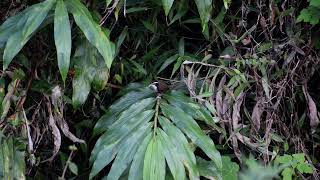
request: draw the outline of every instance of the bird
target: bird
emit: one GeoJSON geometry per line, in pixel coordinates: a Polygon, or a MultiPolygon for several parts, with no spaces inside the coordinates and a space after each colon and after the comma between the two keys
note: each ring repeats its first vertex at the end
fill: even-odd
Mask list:
{"type": "Polygon", "coordinates": [[[164,81],[158,80],[160,81],[156,81],[150,84],[149,86],[153,91],[154,89],[155,93],[160,94],[170,89],[169,85],[164,81]]]}

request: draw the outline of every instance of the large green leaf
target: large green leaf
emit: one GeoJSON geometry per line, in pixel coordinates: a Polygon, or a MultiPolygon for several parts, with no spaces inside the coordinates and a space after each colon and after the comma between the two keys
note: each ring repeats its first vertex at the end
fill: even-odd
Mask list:
{"type": "Polygon", "coordinates": [[[167,17],[169,13],[172,6],[174,2],[174,0],[162,0],[162,4],[165,12],[165,14],[167,17]]]}
{"type": "Polygon", "coordinates": [[[103,57],[108,68],[110,69],[114,56],[115,52],[115,48],[113,43],[111,42],[110,41],[99,25],[94,21],[90,13],[86,7],[78,0],[68,0],[70,1],[66,1],[66,3],[72,14],[76,23],[84,34],[88,40],[93,46],[97,48],[99,52],[103,57]]]}
{"type": "Polygon", "coordinates": [[[55,43],[57,51],[58,66],[60,70],[60,71],[63,81],[65,81],[68,71],[70,62],[71,48],[71,31],[68,14],[67,10],[64,4],[63,0],[58,0],[55,10],[54,23],[54,33],[55,43]]]}
{"type": "Polygon", "coordinates": [[[149,123],[144,125],[136,131],[131,135],[130,139],[128,139],[119,147],[119,151],[113,163],[110,171],[108,174],[107,179],[110,180],[115,180],[119,179],[124,170],[126,169],[133,159],[136,152],[139,146],[139,141],[147,135],[151,130],[152,123],[149,123]]]}
{"type": "Polygon", "coordinates": [[[31,37],[31,36],[34,32],[41,24],[45,18],[46,18],[47,14],[54,4],[56,0],[46,0],[45,2],[39,3],[29,7],[23,15],[24,17],[19,20],[19,23],[25,24],[20,29],[12,34],[8,39],[6,44],[3,56],[3,69],[6,69],[11,62],[12,60],[27,42],[31,37]]]}
{"type": "Polygon", "coordinates": [[[158,136],[154,136],[152,140],[150,141],[148,146],[146,152],[144,160],[143,176],[143,180],[164,180],[165,178],[165,158],[163,152],[163,148],[158,136]]]}
{"type": "MultiPolygon", "coordinates": [[[[98,127],[99,132],[105,132],[99,138],[91,154],[90,160],[93,165],[90,175],[91,179],[115,158],[110,171],[106,179],[118,179],[122,176],[128,177],[128,179],[135,180],[164,179],[166,174],[174,179],[186,179],[187,173],[190,180],[195,180],[199,179],[199,173],[195,156],[192,148],[188,141],[188,137],[194,144],[198,146],[212,159],[217,170],[213,175],[220,178],[221,158],[212,141],[201,129],[191,115],[185,114],[181,108],[171,104],[173,100],[168,101],[165,96],[156,98],[156,93],[145,87],[136,84],[130,86],[124,90],[126,94],[111,106],[103,119],[99,120],[100,123],[98,127]],[[141,130],[149,121],[149,126],[153,125],[153,133],[141,130]],[[165,173],[168,168],[171,173],[165,173]]],[[[187,107],[191,110],[196,110],[190,107],[199,107],[188,98],[181,95],[180,103],[192,103],[193,106],[187,107]]]]}
{"type": "Polygon", "coordinates": [[[221,177],[219,172],[216,167],[215,167],[213,162],[209,161],[207,161],[199,157],[197,157],[197,162],[200,174],[202,177],[206,177],[207,179],[211,179],[222,180],[222,177],[221,177]]]}
{"type": "Polygon", "coordinates": [[[5,44],[8,39],[9,39],[10,35],[14,34],[14,32],[15,32],[22,29],[27,18],[28,18],[27,13],[30,9],[28,7],[27,9],[21,12],[16,15],[9,18],[0,26],[0,48],[2,48],[5,44]]]}
{"type": "Polygon", "coordinates": [[[91,83],[95,75],[96,69],[95,70],[96,58],[96,49],[95,49],[89,44],[85,42],[79,45],[74,55],[73,60],[74,62],[75,76],[73,80],[73,89],[72,102],[74,107],[76,108],[78,107],[85,102],[90,91],[91,87],[91,83]]]}
{"type": "Polygon", "coordinates": [[[132,117],[143,110],[144,109],[149,109],[153,107],[154,105],[154,101],[138,101],[149,96],[151,91],[142,91],[140,92],[135,92],[129,93],[121,98],[111,106],[109,107],[108,111],[105,115],[101,117],[94,128],[94,135],[98,133],[102,132],[108,129],[110,125],[114,123],[117,119],[127,119],[132,117]]]}
{"type": "Polygon", "coordinates": [[[176,127],[166,118],[160,115],[159,120],[159,121],[161,125],[164,130],[168,135],[170,138],[173,144],[177,146],[178,155],[179,154],[182,161],[189,172],[189,179],[193,180],[198,179],[199,179],[199,172],[196,163],[196,159],[194,154],[187,140],[187,139],[181,131],[176,127]]]}
{"type": "Polygon", "coordinates": [[[163,148],[163,152],[167,163],[175,180],[182,180],[186,178],[185,171],[184,167],[183,162],[178,154],[179,154],[178,151],[177,147],[170,138],[163,130],[159,130],[158,133],[158,139],[159,139],[161,143],[163,148]]]}
{"type": "Polygon", "coordinates": [[[106,132],[105,134],[100,137],[95,146],[93,150],[90,158],[93,163],[94,161],[93,166],[90,175],[91,179],[93,177],[100,171],[108,164],[112,161],[118,151],[122,148],[127,148],[125,147],[121,147],[121,142],[125,141],[124,138],[129,137],[130,139],[133,138],[131,133],[135,131],[138,126],[148,122],[152,117],[154,112],[153,110],[149,110],[141,113],[135,117],[130,119],[125,126],[123,124],[118,124],[114,126],[111,130],[106,132]]]}
{"type": "Polygon", "coordinates": [[[208,23],[211,17],[212,9],[212,0],[195,0],[196,6],[197,4],[198,12],[199,12],[202,26],[202,30],[205,31],[206,28],[208,28],[208,23]]]}
{"type": "Polygon", "coordinates": [[[142,170],[144,165],[144,156],[148,145],[152,137],[152,133],[149,133],[140,144],[138,149],[135,155],[130,168],[128,180],[139,180],[143,179],[143,174],[142,170]]]}
{"type": "Polygon", "coordinates": [[[14,139],[10,137],[3,140],[2,143],[0,140],[0,178],[3,179],[15,179],[24,180],[26,179],[25,175],[25,171],[24,152],[18,151],[16,145],[16,143],[14,139]]]}
{"type": "Polygon", "coordinates": [[[215,146],[212,140],[207,136],[204,133],[196,122],[192,117],[188,115],[182,110],[181,109],[168,104],[163,104],[162,103],[161,108],[164,114],[170,118],[189,138],[207,154],[209,158],[211,158],[215,163],[219,170],[220,169],[222,168],[222,163],[220,154],[215,147],[215,146]]]}

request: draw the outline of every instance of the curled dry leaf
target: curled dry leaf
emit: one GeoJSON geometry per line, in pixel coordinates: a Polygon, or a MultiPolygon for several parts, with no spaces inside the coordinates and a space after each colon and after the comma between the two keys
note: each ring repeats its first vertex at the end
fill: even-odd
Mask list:
{"type": "Polygon", "coordinates": [[[217,91],[216,96],[216,107],[217,113],[220,118],[223,116],[223,99],[222,95],[223,91],[223,87],[225,84],[226,80],[226,76],[223,76],[223,77],[220,81],[217,91]]]}
{"type": "Polygon", "coordinates": [[[53,159],[58,153],[61,146],[61,135],[59,130],[55,122],[55,120],[52,114],[51,106],[48,101],[47,104],[47,105],[49,113],[49,125],[51,129],[51,132],[53,136],[54,140],[54,146],[53,155],[48,159],[49,161],[53,160],[53,159]]]}
{"type": "Polygon", "coordinates": [[[232,121],[232,125],[234,130],[237,130],[239,127],[238,123],[241,117],[240,116],[240,108],[242,104],[244,97],[245,93],[241,92],[237,98],[236,97],[236,101],[233,106],[232,121]]]}
{"type": "Polygon", "coordinates": [[[316,129],[320,122],[318,117],[318,113],[316,105],[314,101],[310,95],[307,91],[307,86],[305,83],[303,86],[303,92],[305,96],[307,102],[308,108],[308,115],[310,119],[310,121],[311,133],[315,133],[316,129]]]}
{"type": "Polygon", "coordinates": [[[253,126],[256,132],[259,131],[260,127],[261,117],[264,111],[263,102],[264,102],[264,98],[260,98],[262,99],[259,99],[253,109],[253,111],[251,117],[253,124],[253,126]]]}
{"type": "MultiPolygon", "coordinates": [[[[242,91],[236,99],[236,101],[233,106],[232,121],[233,130],[236,131],[237,131],[238,127],[239,127],[238,123],[241,117],[240,116],[240,108],[242,104],[244,97],[245,94],[242,91]]],[[[240,150],[238,146],[238,141],[236,136],[235,136],[233,137],[232,138],[232,144],[234,152],[239,161],[241,162],[241,154],[240,150]]]]}
{"type": "Polygon", "coordinates": [[[53,88],[51,96],[51,100],[55,110],[54,113],[54,118],[65,136],[75,143],[85,143],[85,141],[78,138],[72,133],[70,132],[69,127],[64,118],[63,117],[63,107],[62,94],[63,94],[60,87],[59,86],[55,86],[57,87],[53,88]]]}
{"type": "Polygon", "coordinates": [[[75,135],[70,132],[68,124],[67,124],[63,118],[59,118],[58,117],[57,122],[64,135],[68,138],[75,143],[85,143],[85,141],[76,137],[75,135]]]}

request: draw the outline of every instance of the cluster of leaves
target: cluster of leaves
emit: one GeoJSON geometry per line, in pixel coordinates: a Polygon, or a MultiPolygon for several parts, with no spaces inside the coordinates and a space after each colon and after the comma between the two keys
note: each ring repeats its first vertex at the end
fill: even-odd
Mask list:
{"type": "Polygon", "coordinates": [[[188,172],[189,179],[199,179],[199,173],[195,156],[191,145],[189,144],[188,139],[196,146],[202,149],[205,153],[214,163],[216,174],[212,175],[216,178],[221,179],[222,162],[220,153],[216,149],[212,140],[206,136],[194,119],[200,120],[210,124],[214,123],[213,119],[207,111],[191,101],[182,93],[178,91],[172,91],[156,97],[156,93],[148,87],[144,88],[133,87],[129,86],[129,92],[123,96],[109,108],[108,112],[98,121],[93,132],[105,132],[98,140],[93,150],[90,158],[93,163],[93,167],[90,174],[90,178],[94,176],[115,158],[110,171],[107,177],[109,179],[119,179],[130,163],[131,165],[128,175],[128,179],[165,179],[166,167],[167,163],[174,179],[186,179],[185,167],[188,172]]]}
{"type": "Polygon", "coordinates": [[[301,11],[300,14],[297,19],[298,22],[307,22],[313,25],[315,25],[319,23],[320,15],[320,1],[318,0],[310,0],[310,5],[306,8],[301,11]]]}
{"type": "Polygon", "coordinates": [[[0,179],[24,179],[28,177],[41,179],[72,178],[95,179],[226,179],[269,179],[282,177],[286,179],[315,175],[320,171],[313,165],[319,162],[319,114],[318,109],[320,100],[317,96],[319,76],[319,50],[313,47],[318,43],[319,0],[312,0],[308,2],[292,1],[265,1],[160,0],[41,0],[33,2],[25,1],[0,3],[0,14],[4,21],[0,28],[0,52],[3,65],[0,81],[0,179]],[[168,90],[162,91],[160,85],[166,85],[168,90]],[[244,160],[249,154],[256,159],[244,160]],[[290,154],[294,152],[310,152],[303,154],[290,154]],[[304,21],[313,25],[302,26],[304,21]],[[266,165],[259,164],[262,159],[266,165]]]}
{"type": "Polygon", "coordinates": [[[283,170],[281,174],[282,174],[284,180],[291,180],[293,175],[294,175],[296,170],[301,173],[304,174],[304,173],[308,174],[312,174],[313,172],[313,167],[307,161],[306,163],[305,154],[301,153],[298,154],[294,154],[290,155],[285,154],[282,156],[277,156],[274,162],[276,163],[274,164],[282,164],[289,165],[289,167],[287,167],[283,170]]]}
{"type": "MultiPolygon", "coordinates": [[[[75,93],[73,97],[74,105],[76,107],[84,102],[90,90],[90,84],[95,74],[97,74],[96,86],[98,89],[102,89],[105,83],[100,81],[108,81],[108,69],[110,69],[114,56],[115,50],[115,46],[109,39],[106,30],[103,30],[94,20],[87,8],[78,0],[73,0],[64,2],[63,0],[45,0],[47,1],[30,6],[20,13],[7,19],[0,27],[0,48],[4,47],[3,60],[3,70],[6,70],[12,60],[35,33],[39,30],[52,23],[53,19],[54,27],[54,42],[55,42],[58,65],[63,80],[65,83],[70,64],[71,49],[72,45],[71,29],[69,19],[68,12],[72,13],[75,22],[81,30],[89,42],[94,46],[104,59],[106,66],[101,66],[101,62],[89,62],[88,58],[95,58],[97,56],[95,50],[91,50],[86,47],[79,47],[74,55],[76,59],[84,59],[84,62],[77,62],[77,66],[84,66],[84,63],[92,64],[93,63],[100,67],[98,71],[93,68],[89,68],[88,72],[78,71],[76,78],[77,80],[74,86],[78,86],[79,83],[84,84],[83,93],[78,93],[75,87],[75,93]],[[49,10],[54,9],[54,13],[49,10]],[[91,52],[84,52],[85,50],[87,50],[91,52]],[[87,87],[89,82],[89,88],[87,87]]],[[[97,61],[92,59],[89,61],[97,61]]]]}

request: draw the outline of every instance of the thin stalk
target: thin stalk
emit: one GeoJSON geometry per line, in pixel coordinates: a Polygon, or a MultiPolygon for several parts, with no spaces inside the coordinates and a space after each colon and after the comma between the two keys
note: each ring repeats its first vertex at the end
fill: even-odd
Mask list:
{"type": "Polygon", "coordinates": [[[159,96],[157,96],[156,109],[155,109],[154,124],[154,130],[153,133],[155,138],[157,126],[158,121],[158,117],[159,111],[160,101],[161,97],[159,96]]]}

